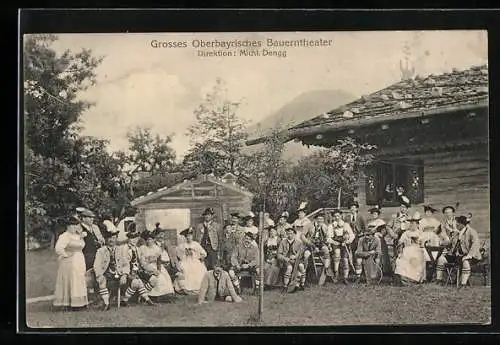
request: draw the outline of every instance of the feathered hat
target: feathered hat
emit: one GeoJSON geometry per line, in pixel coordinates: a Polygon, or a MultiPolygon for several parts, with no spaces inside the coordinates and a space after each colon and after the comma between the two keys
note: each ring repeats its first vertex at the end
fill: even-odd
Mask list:
{"type": "Polygon", "coordinates": [[[456,212],[456,208],[457,210],[460,204],[458,201],[455,205],[455,206],[448,205],[444,207],[443,206],[442,213],[445,213],[446,209],[450,209],[454,212],[456,212]]]}
{"type": "Polygon", "coordinates": [[[193,228],[191,227],[188,228],[180,232],[180,236],[181,235],[185,237],[189,234],[193,234],[194,232],[193,228]]]}
{"type": "Polygon", "coordinates": [[[308,204],[307,201],[302,201],[304,202],[301,202],[297,210],[298,212],[302,211],[305,212],[307,204],[308,204]]]}

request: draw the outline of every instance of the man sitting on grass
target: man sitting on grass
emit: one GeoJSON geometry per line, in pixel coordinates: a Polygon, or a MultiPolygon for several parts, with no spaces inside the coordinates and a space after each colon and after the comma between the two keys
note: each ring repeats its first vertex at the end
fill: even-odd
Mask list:
{"type": "Polygon", "coordinates": [[[206,272],[202,280],[200,290],[198,296],[198,304],[208,303],[216,300],[221,301],[233,302],[238,303],[242,301],[241,297],[238,296],[235,290],[232,282],[227,272],[223,270],[219,262],[215,262],[214,269],[206,272]]]}

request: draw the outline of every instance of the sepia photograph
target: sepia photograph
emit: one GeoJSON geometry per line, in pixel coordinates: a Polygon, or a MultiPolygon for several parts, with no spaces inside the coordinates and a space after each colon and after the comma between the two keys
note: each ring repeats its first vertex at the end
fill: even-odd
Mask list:
{"type": "Polygon", "coordinates": [[[17,295],[29,329],[49,328],[210,327],[413,325],[491,324],[489,97],[488,39],[486,30],[426,30],[422,31],[364,31],[88,33],[26,34],[21,37],[21,119],[24,213],[18,235],[25,295],[17,295]]]}

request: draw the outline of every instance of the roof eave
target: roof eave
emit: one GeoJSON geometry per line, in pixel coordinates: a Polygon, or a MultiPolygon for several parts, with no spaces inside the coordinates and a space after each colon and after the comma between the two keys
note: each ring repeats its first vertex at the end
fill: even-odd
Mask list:
{"type": "MultiPolygon", "coordinates": [[[[440,115],[458,111],[469,111],[481,108],[488,108],[488,100],[483,100],[478,103],[432,109],[399,114],[390,117],[383,115],[375,117],[348,120],[337,122],[322,124],[300,128],[295,127],[288,130],[286,135],[287,141],[309,135],[319,134],[326,132],[332,132],[368,126],[379,123],[386,123],[404,119],[419,118],[440,115]]],[[[255,138],[246,142],[247,147],[248,146],[254,145],[265,142],[266,137],[255,138]]]]}

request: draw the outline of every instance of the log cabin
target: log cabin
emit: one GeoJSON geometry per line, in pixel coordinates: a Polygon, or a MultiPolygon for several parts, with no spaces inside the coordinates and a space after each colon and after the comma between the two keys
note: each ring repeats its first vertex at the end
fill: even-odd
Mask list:
{"type": "MultiPolygon", "coordinates": [[[[489,239],[490,225],[489,156],[488,66],[484,65],[442,74],[423,77],[408,78],[288,129],[286,134],[288,139],[298,141],[305,145],[328,147],[336,144],[338,139],[349,136],[360,142],[376,145],[373,163],[360,175],[357,196],[361,211],[365,216],[370,206],[379,205],[384,209],[382,215],[387,222],[398,209],[396,188],[402,186],[411,202],[411,213],[418,211],[423,215],[423,204],[430,204],[439,210],[439,220],[442,206],[460,204],[456,214],[472,214],[472,224],[483,241],[489,239]]],[[[251,145],[261,142],[266,138],[257,138],[246,142],[251,145]]]]}
{"type": "Polygon", "coordinates": [[[168,230],[171,243],[174,245],[183,239],[179,236],[179,232],[190,226],[194,226],[202,221],[201,216],[206,207],[212,207],[215,212],[215,219],[222,225],[231,212],[247,212],[251,209],[253,194],[236,183],[236,176],[229,173],[220,178],[205,174],[200,175],[193,179],[184,181],[170,188],[161,188],[154,192],[150,192],[133,200],[130,204],[137,209],[135,217],[136,226],[138,231],[153,230],[158,221],[162,230],[168,230]]]}

